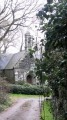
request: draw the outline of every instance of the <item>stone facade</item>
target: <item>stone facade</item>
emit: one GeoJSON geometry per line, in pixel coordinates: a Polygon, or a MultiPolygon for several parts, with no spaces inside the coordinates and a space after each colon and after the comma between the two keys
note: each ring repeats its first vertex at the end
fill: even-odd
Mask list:
{"type": "Polygon", "coordinates": [[[16,81],[20,80],[28,82],[32,84],[35,84],[36,82],[35,76],[33,72],[32,72],[34,69],[35,65],[34,58],[30,58],[29,52],[29,48],[30,50],[33,46],[33,35],[32,37],[28,31],[25,35],[25,50],[20,50],[22,51],[14,54],[9,55],[5,54],[4,55],[0,55],[0,71],[2,71],[3,75],[6,76],[7,80],[8,80],[13,83],[16,81]]]}
{"type": "Polygon", "coordinates": [[[23,80],[30,83],[35,84],[36,81],[34,77],[36,76],[31,73],[34,69],[35,64],[34,63],[34,59],[32,58],[30,58],[29,54],[27,54],[24,59],[19,61],[16,65],[14,69],[15,71],[15,79],[16,81],[20,80],[24,81],[23,80]]]}

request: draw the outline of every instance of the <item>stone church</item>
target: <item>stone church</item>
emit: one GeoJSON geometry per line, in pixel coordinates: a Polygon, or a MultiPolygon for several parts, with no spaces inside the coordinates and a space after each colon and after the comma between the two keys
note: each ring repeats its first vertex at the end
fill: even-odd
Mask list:
{"type": "Polygon", "coordinates": [[[25,81],[32,84],[36,84],[36,78],[33,71],[34,71],[35,64],[34,62],[34,58],[30,58],[29,51],[30,47],[31,49],[33,45],[33,38],[28,31],[25,35],[25,50],[23,50],[20,52],[13,54],[4,54],[0,55],[0,71],[1,75],[6,77],[6,79],[12,83],[15,83],[15,81],[19,81],[20,80],[25,81]]]}

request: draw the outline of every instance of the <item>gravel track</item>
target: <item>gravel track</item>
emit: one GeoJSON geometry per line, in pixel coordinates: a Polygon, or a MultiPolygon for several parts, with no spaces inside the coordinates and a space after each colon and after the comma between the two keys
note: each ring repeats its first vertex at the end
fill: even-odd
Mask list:
{"type": "Polygon", "coordinates": [[[39,104],[39,100],[37,98],[33,99],[35,98],[32,98],[28,99],[20,99],[12,106],[5,111],[1,113],[0,114],[0,120],[40,120],[40,115],[39,104]]]}

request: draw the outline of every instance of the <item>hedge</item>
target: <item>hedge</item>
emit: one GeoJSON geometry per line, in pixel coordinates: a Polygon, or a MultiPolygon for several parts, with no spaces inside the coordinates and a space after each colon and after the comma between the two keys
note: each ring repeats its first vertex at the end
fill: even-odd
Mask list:
{"type": "Polygon", "coordinates": [[[33,95],[42,95],[43,94],[43,90],[42,87],[32,85],[30,86],[17,85],[13,84],[11,85],[10,86],[10,93],[18,94],[22,94],[33,95]]]}

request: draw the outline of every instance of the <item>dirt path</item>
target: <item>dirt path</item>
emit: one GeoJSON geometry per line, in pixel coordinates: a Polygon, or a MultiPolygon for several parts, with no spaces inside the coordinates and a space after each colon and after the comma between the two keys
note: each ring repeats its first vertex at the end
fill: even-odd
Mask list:
{"type": "Polygon", "coordinates": [[[0,120],[40,120],[40,116],[39,118],[40,114],[39,109],[39,100],[37,99],[19,99],[17,103],[14,104],[16,105],[14,105],[7,110],[1,113],[0,114],[0,120]]]}

